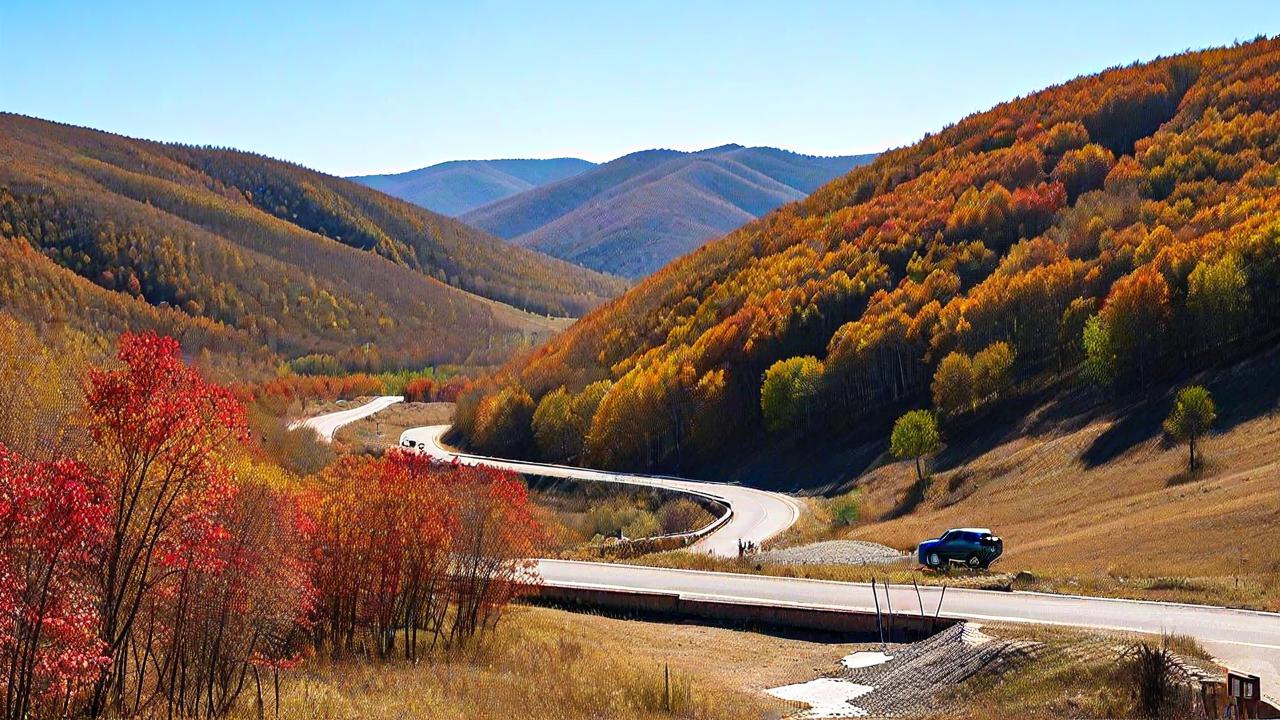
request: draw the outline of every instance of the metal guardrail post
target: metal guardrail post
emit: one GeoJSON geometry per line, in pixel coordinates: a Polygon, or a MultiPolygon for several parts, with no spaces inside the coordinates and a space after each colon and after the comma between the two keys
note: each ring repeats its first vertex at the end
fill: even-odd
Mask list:
{"type": "Polygon", "coordinates": [[[885,646],[883,626],[881,618],[880,607],[878,600],[878,593],[876,587],[876,580],[873,576],[872,584],[873,598],[875,603],[878,633],[883,651],[885,646]]]}

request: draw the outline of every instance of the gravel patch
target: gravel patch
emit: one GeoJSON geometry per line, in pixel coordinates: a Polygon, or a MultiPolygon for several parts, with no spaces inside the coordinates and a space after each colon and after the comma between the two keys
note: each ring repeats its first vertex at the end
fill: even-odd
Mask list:
{"type": "Polygon", "coordinates": [[[884,646],[885,652],[859,652],[844,658],[836,676],[822,677],[810,682],[766,690],[770,695],[810,706],[795,718],[908,717],[937,714],[944,717],[952,699],[950,693],[956,685],[979,673],[1002,676],[1036,654],[1042,647],[1039,643],[1003,640],[986,635],[975,624],[961,623],[917,643],[884,646]]]}
{"type": "Polygon", "coordinates": [[[760,553],[751,557],[755,562],[775,564],[824,565],[863,565],[891,563],[910,557],[896,549],[876,543],[853,540],[833,540],[760,553]]]}

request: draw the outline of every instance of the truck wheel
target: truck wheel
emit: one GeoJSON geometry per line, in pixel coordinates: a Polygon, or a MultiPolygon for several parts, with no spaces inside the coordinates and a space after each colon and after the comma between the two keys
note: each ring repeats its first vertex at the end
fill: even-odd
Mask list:
{"type": "Polygon", "coordinates": [[[941,568],[942,560],[938,553],[934,552],[930,552],[926,558],[926,563],[928,567],[935,569],[941,568]]]}
{"type": "Polygon", "coordinates": [[[981,558],[975,554],[969,556],[966,560],[966,565],[972,570],[977,570],[983,568],[983,564],[981,558]]]}

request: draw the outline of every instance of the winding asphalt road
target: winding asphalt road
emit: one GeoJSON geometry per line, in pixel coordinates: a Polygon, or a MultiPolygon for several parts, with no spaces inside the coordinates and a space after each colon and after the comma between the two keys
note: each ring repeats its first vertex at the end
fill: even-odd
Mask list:
{"type": "Polygon", "coordinates": [[[368,403],[354,408],[326,414],[292,423],[290,429],[305,425],[315,429],[322,439],[327,442],[331,442],[336,431],[341,427],[374,414],[392,405],[404,401],[403,396],[381,396],[368,403]]]}
{"type": "MultiPolygon", "coordinates": [[[[921,586],[918,600],[914,586],[891,586],[889,601],[898,613],[935,612],[941,599],[941,615],[960,619],[1029,623],[1136,632],[1192,635],[1225,665],[1262,677],[1263,698],[1274,706],[1280,706],[1280,614],[1206,606],[1034,593],[948,589],[944,598],[940,587],[921,586]]],[[[864,611],[874,610],[875,602],[869,585],[765,576],[666,569],[608,563],[543,560],[538,563],[546,585],[622,589],[635,592],[677,593],[684,597],[722,599],[779,606],[795,605],[864,611]]],[[[736,555],[737,539],[764,540],[791,526],[798,517],[799,503],[783,495],[728,485],[537,464],[457,453],[441,446],[439,439],[448,426],[434,426],[407,430],[401,440],[412,440],[420,449],[442,460],[491,466],[522,473],[591,480],[660,486],[719,498],[733,508],[732,520],[693,547],[722,555],[736,555]]]]}
{"type": "Polygon", "coordinates": [[[750,541],[758,544],[789,528],[799,517],[802,505],[796,500],[786,495],[734,485],[692,481],[672,478],[600,471],[567,466],[499,459],[456,452],[443,446],[440,440],[448,424],[408,429],[401,435],[401,443],[412,440],[415,448],[444,461],[456,461],[469,465],[485,465],[523,474],[657,487],[684,492],[715,500],[730,508],[731,515],[727,522],[689,547],[690,550],[726,557],[736,557],[738,541],[750,541]]]}

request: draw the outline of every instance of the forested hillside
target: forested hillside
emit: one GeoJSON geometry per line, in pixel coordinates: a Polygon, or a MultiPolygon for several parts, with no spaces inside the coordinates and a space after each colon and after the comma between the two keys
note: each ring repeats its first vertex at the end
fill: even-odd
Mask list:
{"type": "Polygon", "coordinates": [[[633,153],[566,179],[484,206],[462,216],[463,221],[527,247],[601,271],[636,278],[652,273],[671,260],[782,205],[803,198],[824,183],[872,159],[873,155],[814,157],[771,148],[728,145],[692,153],[669,150],[652,150],[633,153]]]}
{"type": "Polygon", "coordinates": [[[622,282],[534,253],[511,248],[494,237],[350,182],[263,157],[235,151],[160,144],[8,114],[0,115],[0,211],[5,307],[38,324],[63,316],[80,329],[113,337],[123,328],[147,327],[179,336],[189,350],[230,344],[290,357],[315,353],[332,354],[349,367],[372,369],[440,363],[490,363],[551,334],[557,325],[544,315],[576,315],[618,291],[622,282]]]}
{"type": "Polygon", "coordinates": [[[488,388],[463,398],[458,427],[476,448],[622,468],[666,467],[692,472],[725,464],[745,449],[800,443],[817,457],[836,440],[846,446],[865,428],[883,438],[887,422],[910,407],[932,406],[954,428],[995,399],[1048,382],[1072,382],[1103,396],[1144,387],[1274,343],[1280,309],[1280,42],[1262,39],[1249,44],[1181,55],[1085,77],[980,112],[829,184],[802,202],[791,204],[673,263],[538,350],[509,364],[488,388]]]}
{"type": "Polygon", "coordinates": [[[565,179],[595,167],[595,163],[575,158],[548,159],[469,160],[451,161],[401,173],[359,176],[349,178],[354,181],[435,212],[455,217],[473,209],[539,186],[565,179]]]}

